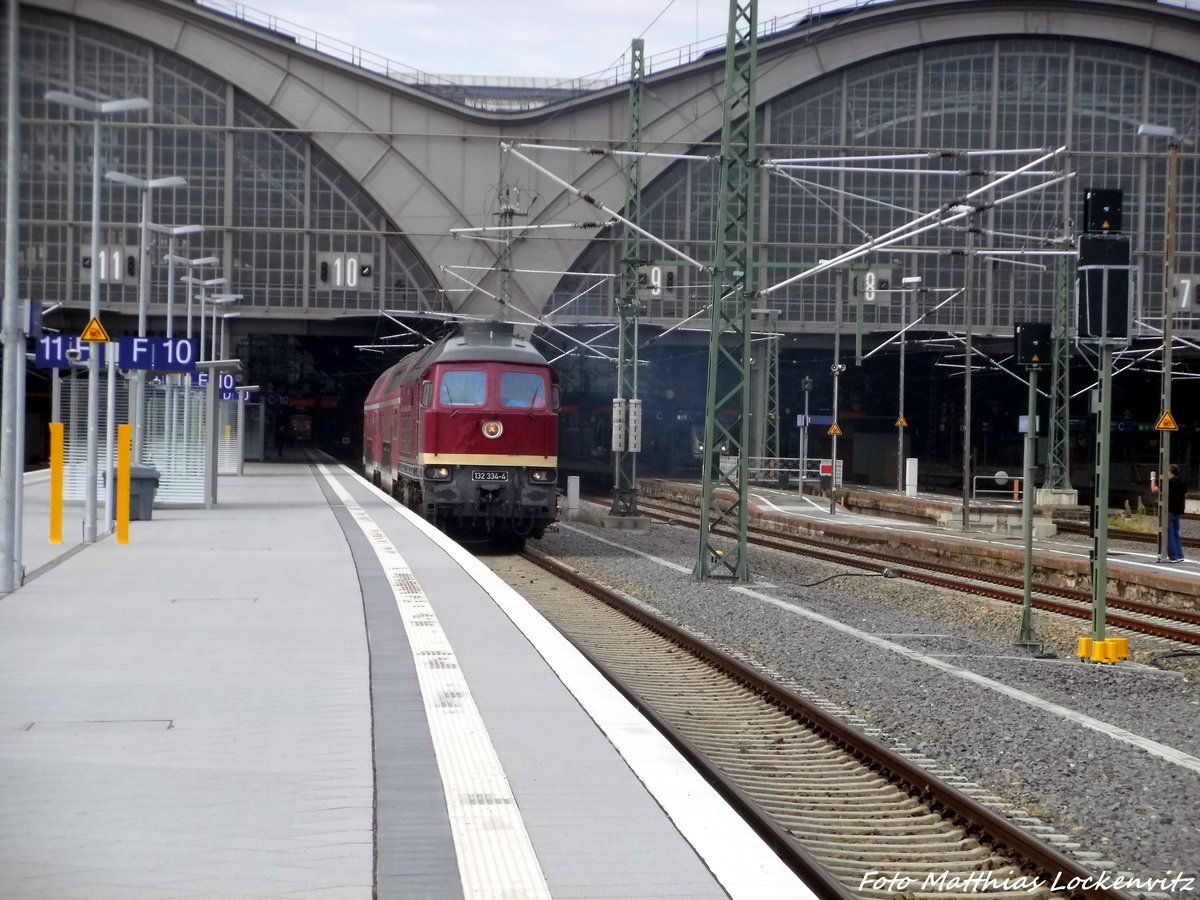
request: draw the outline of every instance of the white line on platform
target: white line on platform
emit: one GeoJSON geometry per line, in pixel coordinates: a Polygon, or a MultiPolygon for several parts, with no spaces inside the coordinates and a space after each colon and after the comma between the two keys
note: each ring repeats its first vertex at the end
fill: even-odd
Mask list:
{"type": "Polygon", "coordinates": [[[521,595],[457,543],[382,491],[343,467],[343,471],[385,502],[437,544],[474,579],[525,636],[616,749],[733,900],[816,900],[812,892],[657,730],[521,595]]]}
{"type": "Polygon", "coordinates": [[[546,900],[552,898],[510,785],[448,639],[426,595],[405,560],[367,512],[350,495],[324,465],[316,466],[370,542],[391,586],[413,654],[416,671],[447,804],[464,896],[500,900],[516,897],[546,900]]]}
{"type": "MultiPolygon", "coordinates": [[[[1169,746],[999,682],[888,640],[873,635],[789,601],[783,601],[747,587],[732,585],[729,589],[777,607],[782,610],[803,617],[926,665],[936,668],[953,677],[970,682],[1133,746],[1193,772],[1200,773],[1200,759],[1169,746]]],[[[559,526],[610,546],[624,550],[678,571],[692,572],[682,566],[642,552],[635,548],[602,538],[569,526],[559,526]]]]}

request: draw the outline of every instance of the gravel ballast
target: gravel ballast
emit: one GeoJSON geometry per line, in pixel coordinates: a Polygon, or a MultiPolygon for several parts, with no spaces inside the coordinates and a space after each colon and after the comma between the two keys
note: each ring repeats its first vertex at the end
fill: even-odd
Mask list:
{"type": "Polygon", "coordinates": [[[1018,607],[895,579],[858,574],[823,563],[751,548],[752,592],[797,608],[788,610],[724,581],[694,582],[690,575],[699,543],[695,530],[655,524],[649,532],[607,530],[579,521],[564,524],[535,547],[649,604],[669,618],[782,676],[785,681],[840,705],[891,736],[1031,813],[1124,871],[1145,877],[1181,872],[1195,876],[1200,855],[1200,773],[961,676],[964,670],[1195,757],[1200,755],[1200,681],[1142,664],[1103,667],[1082,664],[1069,655],[1086,625],[1035,613],[1038,636],[1059,653],[1058,659],[1036,659],[1012,649],[1021,616],[1018,607]],[[831,619],[877,638],[928,655],[961,671],[957,676],[801,614],[800,609],[831,619]],[[683,572],[611,544],[618,544],[683,567],[683,572]]]}

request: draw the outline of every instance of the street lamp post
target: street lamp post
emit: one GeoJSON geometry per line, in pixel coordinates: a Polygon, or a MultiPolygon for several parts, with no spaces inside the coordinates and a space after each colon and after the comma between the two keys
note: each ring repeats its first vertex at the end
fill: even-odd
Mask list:
{"type": "MultiPolygon", "coordinates": [[[[47,101],[64,105],[93,114],[92,213],[90,292],[89,314],[91,319],[99,319],[100,189],[100,128],[101,116],[147,110],[153,105],[145,98],[133,98],[105,101],[96,101],[59,91],[51,91],[44,94],[47,101]]],[[[99,363],[99,352],[90,352],[88,363],[87,442],[84,532],[85,542],[95,542],[97,534],[97,508],[96,499],[98,475],[99,363]]]]}
{"type": "Polygon", "coordinates": [[[226,320],[234,318],[240,318],[241,312],[228,312],[222,314],[220,318],[221,323],[219,349],[220,356],[217,358],[224,359],[228,358],[228,351],[226,339],[226,320]]]}
{"type": "MultiPolygon", "coordinates": [[[[141,219],[139,226],[138,337],[145,338],[147,329],[149,281],[150,268],[149,261],[150,206],[151,192],[159,188],[172,188],[186,186],[186,179],[179,176],[171,176],[147,180],[115,171],[108,171],[105,176],[108,180],[141,191],[141,219]]],[[[135,374],[133,412],[133,465],[140,465],[142,460],[142,449],[144,440],[145,370],[138,369],[135,374]]]]}
{"type": "MultiPolygon", "coordinates": [[[[211,342],[210,353],[210,360],[220,359],[219,354],[223,348],[218,346],[218,318],[217,307],[238,302],[242,299],[242,294],[223,293],[211,296],[206,300],[212,308],[211,342]]],[[[202,320],[204,314],[202,308],[201,313],[202,320]]]]}
{"type": "Polygon", "coordinates": [[[25,342],[20,320],[19,273],[20,113],[19,56],[19,3],[11,2],[8,6],[7,54],[7,92],[5,234],[2,343],[4,352],[2,398],[0,405],[0,593],[9,593],[19,585],[22,554],[20,505],[23,494],[23,452],[18,432],[24,413],[24,393],[20,388],[20,376],[25,366],[25,342]]]}
{"type": "MultiPolygon", "coordinates": [[[[1176,235],[1179,156],[1180,143],[1178,133],[1173,127],[1143,124],[1138,127],[1138,136],[1168,138],[1165,232],[1164,236],[1163,309],[1163,339],[1160,417],[1169,413],[1172,400],[1173,337],[1172,280],[1174,265],[1176,235]]],[[[1170,464],[1171,431],[1159,430],[1160,454],[1158,477],[1162,486],[1159,515],[1160,523],[1159,562],[1169,559],[1168,540],[1169,506],[1167,500],[1166,482],[1170,464]]]]}
{"type": "MultiPolygon", "coordinates": [[[[201,279],[188,275],[181,278],[183,282],[193,286],[199,287],[199,294],[194,295],[188,292],[186,337],[191,340],[193,329],[193,313],[192,300],[198,300],[200,304],[199,312],[200,326],[200,341],[197,361],[204,361],[205,353],[205,312],[204,307],[206,300],[205,287],[225,285],[226,281],[224,277],[208,279],[201,279]]],[[[204,265],[219,261],[214,256],[194,261],[192,265],[204,265]]]]}
{"type": "Polygon", "coordinates": [[[170,338],[174,337],[173,307],[174,303],[175,279],[175,264],[179,263],[189,267],[195,264],[210,260],[214,263],[218,261],[216,257],[209,257],[204,260],[191,261],[186,258],[176,255],[176,237],[201,233],[205,230],[203,225],[187,225],[171,227],[150,223],[149,228],[156,233],[168,236],[168,253],[163,258],[168,264],[168,279],[166,325],[166,336],[170,338]]]}
{"type": "Polygon", "coordinates": [[[808,458],[808,440],[810,420],[809,411],[809,403],[810,395],[813,385],[813,379],[806,375],[802,381],[802,388],[804,395],[804,412],[803,425],[801,433],[799,484],[799,495],[803,497],[808,458]]]}
{"type": "MultiPolygon", "coordinates": [[[[168,266],[167,309],[166,314],[166,336],[170,339],[174,338],[174,319],[175,265],[179,263],[190,267],[193,263],[189,259],[176,255],[176,237],[201,233],[205,230],[203,225],[187,225],[171,227],[151,223],[149,227],[154,232],[168,236],[168,251],[164,259],[168,266]]],[[[166,398],[166,421],[167,457],[171,466],[178,457],[176,445],[177,437],[176,421],[178,410],[176,403],[176,389],[184,380],[178,375],[168,376],[166,398]]],[[[209,257],[214,263],[218,261],[215,257],[209,257]]]]}

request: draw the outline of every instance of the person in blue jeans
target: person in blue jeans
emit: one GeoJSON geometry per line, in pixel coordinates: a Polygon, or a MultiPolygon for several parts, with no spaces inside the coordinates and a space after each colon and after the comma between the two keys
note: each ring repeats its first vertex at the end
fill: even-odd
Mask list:
{"type": "MultiPolygon", "coordinates": [[[[1169,563],[1179,563],[1184,561],[1180,532],[1180,521],[1185,509],[1186,484],[1181,479],[1179,466],[1172,463],[1169,467],[1166,487],[1168,520],[1167,546],[1169,563]]],[[[1159,493],[1161,480],[1152,486],[1152,493],[1159,493]]]]}

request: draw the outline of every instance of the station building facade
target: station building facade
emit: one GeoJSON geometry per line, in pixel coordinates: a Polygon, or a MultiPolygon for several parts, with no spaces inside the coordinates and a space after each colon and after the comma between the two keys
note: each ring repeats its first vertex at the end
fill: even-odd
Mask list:
{"type": "MultiPolygon", "coordinates": [[[[620,157],[540,151],[524,145],[620,148],[626,139],[628,86],[619,82],[518,103],[482,88],[470,99],[434,78],[327,55],[289,33],[183,0],[35,0],[21,4],[21,292],[58,308],[66,330],[86,319],[90,257],[92,130],[88,116],[44,100],[48,90],[95,99],[148,98],[149,112],[106,118],[101,127],[100,167],[148,179],[180,174],[189,184],[152,195],[152,218],[161,226],[204,225],[204,233],[179,239],[178,255],[220,260],[193,275],[226,278],[224,290],[241,294],[230,328],[236,353],[271,360],[256,380],[297,378],[298,357],[278,349],[280,336],[372,343],[400,330],[389,318],[417,325],[451,314],[497,315],[501,279],[499,245],[461,231],[496,224],[504,190],[520,205],[522,223],[580,225],[548,238],[532,230],[513,242],[507,316],[525,324],[540,318],[567,331],[613,319],[620,226],[600,225],[603,214],[500,147],[505,140],[609,208],[621,208],[626,186],[620,157]]],[[[1062,266],[1056,256],[1078,231],[1082,190],[1097,186],[1124,190],[1123,221],[1139,271],[1134,315],[1147,342],[1161,320],[1163,239],[1167,200],[1165,142],[1138,134],[1139,123],[1170,125],[1183,138],[1176,271],[1199,272],[1195,147],[1186,141],[1200,131],[1200,15],[1176,5],[1130,0],[1050,0],[1043,2],[899,0],[850,11],[784,20],[760,40],[757,88],[760,154],[765,158],[912,157],[859,165],[760,172],[759,286],[767,286],[978,188],[1051,148],[1067,148],[1035,174],[993,191],[996,198],[1069,173],[1073,176],[1005,203],[967,223],[936,229],[868,258],[901,277],[920,277],[922,291],[883,293],[869,306],[854,306],[850,273],[829,273],[772,294],[781,330],[795,348],[827,348],[833,334],[864,333],[867,346],[922,314],[925,335],[961,333],[968,319],[978,335],[1007,339],[1015,322],[1050,319],[1062,266]],[[939,297],[970,282],[969,301],[934,309],[939,297]]],[[[651,65],[643,114],[643,148],[712,157],[719,144],[723,55],[719,49],[651,65]]],[[[714,162],[654,157],[643,164],[643,226],[696,260],[711,259],[717,194],[714,162]]],[[[101,206],[102,307],[120,331],[137,317],[139,266],[152,267],[151,331],[165,327],[165,238],[139,257],[137,191],[105,183],[101,206]]],[[[711,289],[706,273],[656,250],[670,287],[646,299],[645,328],[668,329],[690,316],[702,328],[711,289]]],[[[666,343],[683,347],[704,340],[679,328],[666,343]]],[[[1186,308],[1175,322],[1184,334],[1196,325],[1186,308]]],[[[692,384],[693,362],[671,368],[692,384]]],[[[930,419],[945,428],[947,399],[930,419]]]]}

